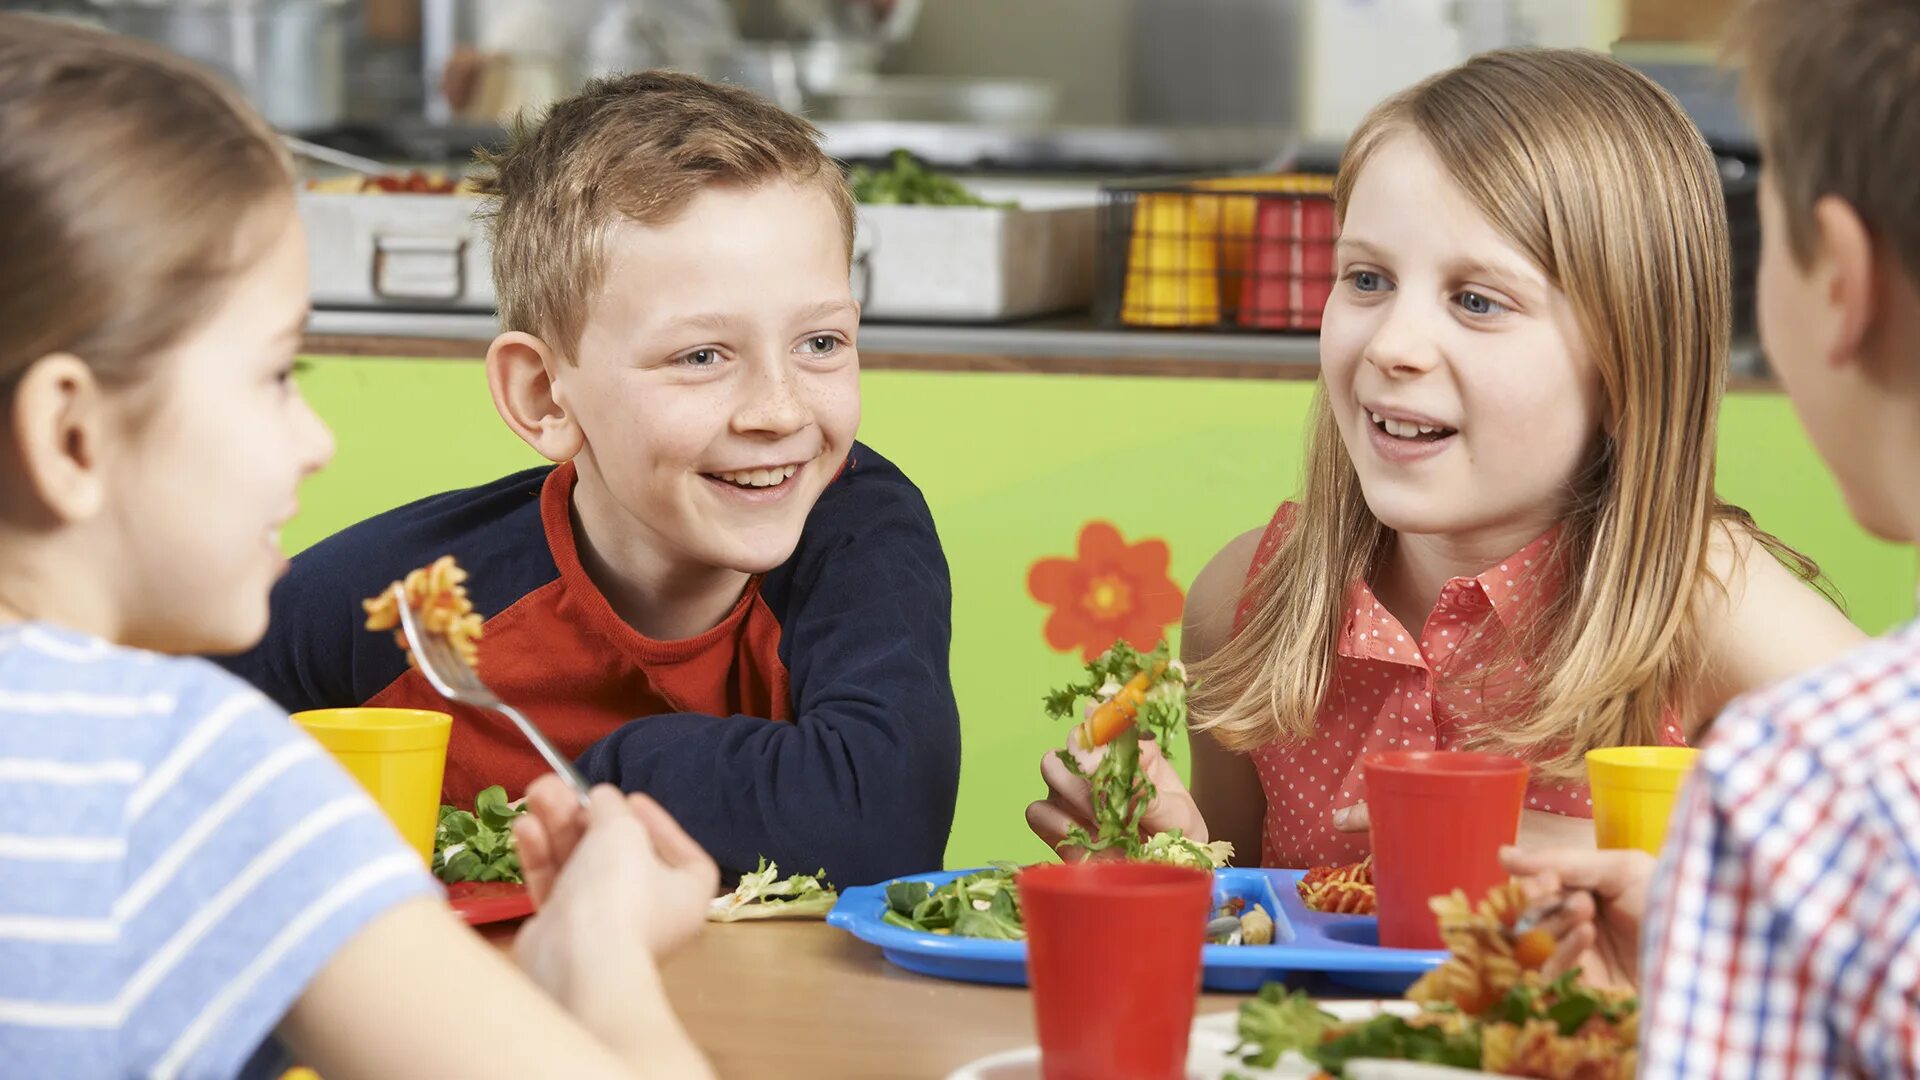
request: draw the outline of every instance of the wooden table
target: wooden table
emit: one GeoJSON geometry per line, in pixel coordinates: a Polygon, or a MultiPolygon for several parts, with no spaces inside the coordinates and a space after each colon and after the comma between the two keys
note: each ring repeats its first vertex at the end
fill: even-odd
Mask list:
{"type": "MultiPolygon", "coordinates": [[[[1023,988],[985,986],[922,977],[891,966],[876,948],[816,921],[715,924],[663,967],[664,980],[677,1014],[724,1078],[941,1078],[960,1066],[990,1054],[1032,1044],[1035,1040],[1029,992],[1023,988]]],[[[1206,993],[1199,998],[1198,1013],[1236,1009],[1244,997],[1206,993]]]]}

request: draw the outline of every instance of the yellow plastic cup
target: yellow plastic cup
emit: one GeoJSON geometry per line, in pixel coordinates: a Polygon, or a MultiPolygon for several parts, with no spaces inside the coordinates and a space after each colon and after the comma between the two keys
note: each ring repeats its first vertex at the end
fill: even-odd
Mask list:
{"type": "Polygon", "coordinates": [[[1598,847],[1605,849],[1638,848],[1657,855],[1661,849],[1679,789],[1696,762],[1698,749],[1683,747],[1616,747],[1589,751],[1586,755],[1598,847]]]}
{"type": "Polygon", "coordinates": [[[365,787],[390,818],[402,837],[431,864],[451,722],[446,712],[391,708],[341,708],[303,711],[291,717],[332,754],[365,787]]]}
{"type": "Polygon", "coordinates": [[[1207,325],[1220,321],[1220,285],[1217,266],[1221,197],[1180,192],[1142,194],[1136,202],[1123,291],[1122,322],[1128,325],[1155,326],[1207,325]]]}

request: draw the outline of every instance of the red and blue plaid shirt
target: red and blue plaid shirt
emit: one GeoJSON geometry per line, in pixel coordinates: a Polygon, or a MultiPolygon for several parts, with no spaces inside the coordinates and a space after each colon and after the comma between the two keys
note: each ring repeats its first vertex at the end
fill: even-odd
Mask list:
{"type": "Polygon", "coordinates": [[[1718,721],[1675,817],[1651,899],[1645,942],[1641,1077],[1739,1077],[1920,1076],[1920,621],[1824,668],[1737,702],[1718,721]]]}

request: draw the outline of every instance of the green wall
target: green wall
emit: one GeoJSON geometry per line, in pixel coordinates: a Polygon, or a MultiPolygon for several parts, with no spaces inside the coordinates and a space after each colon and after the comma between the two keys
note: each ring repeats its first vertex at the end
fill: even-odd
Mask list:
{"type": "MultiPolygon", "coordinates": [[[[1295,485],[1300,464],[1301,423],[1313,387],[1298,381],[1171,379],[881,371],[865,374],[862,438],[903,467],[927,494],[952,568],[955,595],[953,669],[964,725],[965,761],[949,866],[1046,854],[1024,828],[1022,808],[1039,793],[1037,762],[1065,733],[1037,708],[1042,692],[1076,673],[1079,658],[1049,649],[1041,634],[1050,610],[1027,592],[1027,569],[1037,558],[1074,556],[1081,526],[1096,519],[1113,523],[1128,543],[1158,538],[1170,548],[1170,576],[1183,587],[1227,538],[1262,522],[1295,485]]],[[[332,467],[307,482],[301,515],[284,533],[294,551],[363,516],[426,494],[483,481],[540,461],[497,419],[477,361],[321,358],[302,377],[303,389],[336,433],[340,448],[332,467]]],[[[1863,628],[1878,632],[1913,615],[1915,560],[1908,552],[1868,538],[1855,527],[1780,394],[1743,393],[1730,396],[1723,411],[1720,486],[1724,496],[1754,512],[1760,523],[1823,563],[1863,628]]]]}

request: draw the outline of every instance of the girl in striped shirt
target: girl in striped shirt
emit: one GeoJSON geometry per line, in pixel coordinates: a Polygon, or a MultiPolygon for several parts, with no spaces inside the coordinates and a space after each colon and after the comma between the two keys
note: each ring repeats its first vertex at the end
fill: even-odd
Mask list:
{"type": "Polygon", "coordinates": [[[0,836],[0,1072],[23,1077],[273,1075],[289,1050],[331,1079],[404,1076],[704,1074],[707,1069],[664,1001],[652,954],[696,928],[717,876],[710,862],[661,816],[603,789],[564,870],[540,860],[557,828],[572,838],[577,819],[528,825],[528,879],[547,902],[517,942],[528,975],[453,919],[423,866],[361,789],[263,697],[191,653],[243,649],[263,634],[269,587],[284,569],[276,531],[294,513],[297,483],[331,456],[331,438],[292,385],[292,363],[306,313],[306,257],[288,168],[268,127],[215,79],[154,48],[49,21],[0,13],[0,550],[0,784],[9,805],[0,836]]]}

